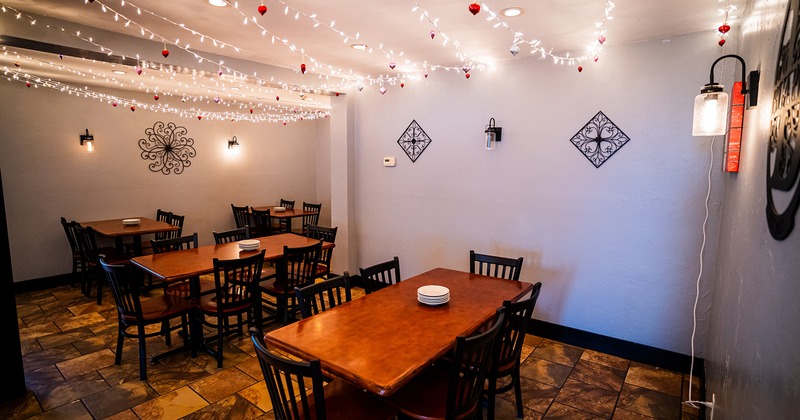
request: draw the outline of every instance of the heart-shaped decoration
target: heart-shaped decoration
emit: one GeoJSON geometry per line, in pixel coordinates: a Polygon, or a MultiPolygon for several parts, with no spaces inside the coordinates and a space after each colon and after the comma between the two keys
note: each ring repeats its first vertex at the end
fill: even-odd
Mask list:
{"type": "Polygon", "coordinates": [[[280,99],[280,97],[278,96],[276,96],[276,101],[279,101],[280,99]]]}
{"type": "Polygon", "coordinates": [[[130,108],[130,109],[133,113],[136,109],[136,106],[134,105],[133,104],[130,108]]]}
{"type": "Polygon", "coordinates": [[[468,6],[468,10],[474,15],[476,15],[480,12],[481,8],[479,4],[477,3],[473,3],[468,6]]]}
{"type": "Polygon", "coordinates": [[[306,64],[302,63],[300,66],[301,73],[304,74],[305,74],[306,70],[306,64]]]}
{"type": "Polygon", "coordinates": [[[400,86],[402,88],[404,88],[405,84],[403,83],[401,83],[400,86]]]}
{"type": "Polygon", "coordinates": [[[394,69],[396,67],[396,63],[392,62],[390,62],[389,65],[390,69],[394,69]]]}
{"type": "Polygon", "coordinates": [[[599,58],[600,57],[596,56],[593,58],[594,62],[597,62],[599,58]]]}
{"type": "Polygon", "coordinates": [[[222,76],[223,75],[223,71],[224,70],[220,69],[218,71],[218,76],[222,76]]]}
{"type": "Polygon", "coordinates": [[[725,39],[720,39],[718,42],[718,43],[720,47],[724,46],[725,42],[726,43],[725,39]]]}
{"type": "Polygon", "coordinates": [[[203,119],[202,118],[202,115],[198,115],[197,118],[199,120],[203,119]]]}
{"type": "Polygon", "coordinates": [[[430,33],[430,38],[433,39],[434,39],[436,34],[435,30],[431,30],[430,33]]]}
{"type": "Polygon", "coordinates": [[[518,45],[513,45],[509,50],[512,55],[515,56],[520,52],[520,49],[518,45]]]}
{"type": "Polygon", "coordinates": [[[468,72],[472,69],[469,67],[466,66],[462,67],[462,70],[466,73],[470,73],[468,72]]]}
{"type": "Polygon", "coordinates": [[[606,40],[606,39],[602,34],[599,38],[598,36],[598,41],[602,46],[606,40]]]}
{"type": "Polygon", "coordinates": [[[287,125],[287,122],[285,121],[284,120],[283,125],[287,125]]]}
{"type": "Polygon", "coordinates": [[[364,87],[362,84],[359,84],[357,87],[358,91],[362,91],[364,87]]]}
{"type": "Polygon", "coordinates": [[[162,53],[163,57],[166,58],[169,56],[169,52],[168,49],[164,48],[161,53],[162,53]]]}
{"type": "Polygon", "coordinates": [[[21,65],[21,63],[19,62],[14,62],[15,67],[20,67],[21,65]]]}
{"type": "Polygon", "coordinates": [[[266,6],[263,4],[261,4],[257,9],[259,13],[263,16],[267,11],[268,10],[266,6]]]}
{"type": "Polygon", "coordinates": [[[214,102],[217,103],[219,103],[221,99],[219,98],[221,97],[215,96],[214,98],[214,102]]]}
{"type": "Polygon", "coordinates": [[[380,91],[381,95],[384,95],[385,94],[387,90],[386,88],[382,86],[379,90],[379,93],[380,91]]]}
{"type": "Polygon", "coordinates": [[[465,74],[466,79],[469,79],[470,78],[470,74],[468,73],[465,74]]]}
{"type": "Polygon", "coordinates": [[[135,73],[136,71],[137,75],[141,75],[143,70],[141,66],[136,66],[135,69],[135,73]]]}
{"type": "Polygon", "coordinates": [[[63,54],[59,54],[59,58],[62,59],[63,59],[63,54]]]}
{"type": "Polygon", "coordinates": [[[119,106],[118,105],[118,104],[115,100],[113,103],[112,101],[112,106],[115,107],[119,106]]]}
{"type": "Polygon", "coordinates": [[[335,96],[338,97],[339,97],[340,93],[339,92],[335,92],[335,96]]]}
{"type": "Polygon", "coordinates": [[[582,66],[578,66],[577,68],[578,72],[582,72],[583,71],[583,67],[582,66]]]}
{"type": "Polygon", "coordinates": [[[251,109],[249,110],[252,115],[254,113],[254,109],[253,108],[249,108],[251,109]]]}
{"type": "Polygon", "coordinates": [[[159,100],[159,96],[157,94],[153,96],[154,100],[157,100],[155,101],[159,100]]]}
{"type": "Polygon", "coordinates": [[[29,89],[31,87],[31,83],[30,82],[26,82],[26,85],[29,89]]]}
{"type": "Polygon", "coordinates": [[[424,75],[424,79],[425,77],[427,80],[428,76],[428,74],[427,71],[424,75]]]}
{"type": "Polygon", "coordinates": [[[718,31],[723,34],[724,34],[730,31],[731,27],[727,24],[724,24],[718,27],[718,31]]]}

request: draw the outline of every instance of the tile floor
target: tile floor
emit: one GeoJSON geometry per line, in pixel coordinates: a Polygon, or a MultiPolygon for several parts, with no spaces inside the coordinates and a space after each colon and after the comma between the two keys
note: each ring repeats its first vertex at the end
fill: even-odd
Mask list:
{"type": "MultiPolygon", "coordinates": [[[[119,366],[114,365],[117,319],[112,295],[104,295],[103,306],[97,306],[93,299],[82,296],[77,288],[63,287],[17,295],[18,320],[28,392],[25,397],[0,405],[0,418],[21,419],[79,419],[104,418],[121,419],[234,418],[238,419],[273,418],[271,404],[252,345],[246,338],[232,337],[226,340],[224,369],[217,369],[215,361],[206,353],[192,359],[187,355],[176,355],[148,368],[149,381],[139,381],[136,340],[126,339],[123,351],[123,363],[119,366]]],[[[592,351],[529,335],[523,350],[521,370],[525,419],[694,419],[701,417],[698,410],[682,405],[687,393],[688,376],[592,351]]],[[[496,419],[515,419],[512,391],[498,399],[496,419]]],[[[161,336],[147,341],[148,354],[156,354],[167,348],[161,336]]],[[[363,292],[356,288],[353,296],[362,296],[363,292]]],[[[699,386],[694,380],[695,394],[699,386]]]]}

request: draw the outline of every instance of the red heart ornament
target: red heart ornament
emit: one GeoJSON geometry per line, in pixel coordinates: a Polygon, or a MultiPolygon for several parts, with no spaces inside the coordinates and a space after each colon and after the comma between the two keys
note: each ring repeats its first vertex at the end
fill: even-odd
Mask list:
{"type": "Polygon", "coordinates": [[[202,118],[202,115],[198,115],[197,118],[199,120],[203,119],[202,118]]]}
{"type": "Polygon", "coordinates": [[[30,82],[26,82],[26,85],[29,89],[31,87],[31,83],[30,82]]]}
{"type": "Polygon", "coordinates": [[[724,24],[718,27],[718,31],[723,34],[724,34],[730,31],[731,27],[727,24],[724,24]]]}
{"type": "Polygon", "coordinates": [[[436,33],[433,29],[432,31],[431,29],[430,34],[431,39],[434,39],[435,37],[436,33]]]}
{"type": "Polygon", "coordinates": [[[220,69],[218,71],[218,76],[222,76],[223,75],[223,71],[224,70],[220,69]]]}
{"type": "Polygon", "coordinates": [[[481,9],[480,5],[477,3],[473,3],[468,6],[468,10],[474,15],[478,15],[476,14],[479,13],[481,9]]]}
{"type": "Polygon", "coordinates": [[[154,95],[153,99],[157,101],[158,99],[159,101],[159,97],[158,95],[154,95]]]}
{"type": "Polygon", "coordinates": [[[404,88],[405,84],[403,83],[400,84],[401,88],[404,88]]]}
{"type": "Polygon", "coordinates": [[[425,73],[424,76],[426,78],[428,78],[428,73],[425,73]]]}
{"type": "Polygon", "coordinates": [[[606,38],[605,37],[601,35],[602,36],[598,37],[598,41],[602,46],[606,40],[606,38]]]}
{"type": "Polygon", "coordinates": [[[221,97],[215,96],[217,97],[213,97],[215,98],[213,99],[215,103],[219,103],[221,99],[219,98],[221,97]]]}
{"type": "Polygon", "coordinates": [[[721,48],[726,43],[725,39],[720,39],[718,43],[721,48]]]}
{"type": "Polygon", "coordinates": [[[119,106],[118,105],[118,103],[116,102],[112,102],[112,106],[115,107],[119,106]]]}
{"type": "Polygon", "coordinates": [[[577,68],[578,72],[582,72],[583,68],[582,66],[578,66],[577,68]]]}
{"type": "Polygon", "coordinates": [[[305,65],[304,63],[300,65],[300,69],[302,74],[305,74],[306,70],[306,63],[305,65]]]}
{"type": "Polygon", "coordinates": [[[137,66],[136,65],[135,70],[137,74],[137,75],[141,75],[143,70],[141,66],[137,66]]]}
{"type": "Polygon", "coordinates": [[[164,49],[163,49],[161,53],[162,53],[163,57],[166,58],[169,56],[169,52],[166,48],[164,49]]]}
{"type": "Polygon", "coordinates": [[[340,93],[339,92],[335,92],[335,96],[338,97],[339,97],[340,93]]]}
{"type": "Polygon", "coordinates": [[[252,108],[250,108],[250,113],[253,114],[254,113],[254,109],[252,108]]]}
{"type": "Polygon", "coordinates": [[[596,56],[593,58],[594,62],[597,62],[599,58],[600,57],[596,56]]]}
{"type": "Polygon", "coordinates": [[[389,65],[390,69],[394,69],[396,67],[396,63],[392,62],[390,62],[389,65]]]}
{"type": "Polygon", "coordinates": [[[130,108],[130,109],[133,113],[136,109],[136,106],[132,105],[130,108]]]}
{"type": "Polygon", "coordinates": [[[276,101],[279,101],[280,100],[279,96],[276,96],[276,101]]]}
{"type": "Polygon", "coordinates": [[[468,73],[465,74],[466,79],[469,79],[470,78],[470,74],[468,73]]]}
{"type": "Polygon", "coordinates": [[[257,8],[257,9],[259,13],[263,16],[267,11],[268,10],[266,6],[262,4],[257,8]]]}
{"type": "Polygon", "coordinates": [[[387,91],[385,87],[382,86],[379,90],[379,92],[382,94],[380,95],[384,95],[386,92],[387,91]]]}

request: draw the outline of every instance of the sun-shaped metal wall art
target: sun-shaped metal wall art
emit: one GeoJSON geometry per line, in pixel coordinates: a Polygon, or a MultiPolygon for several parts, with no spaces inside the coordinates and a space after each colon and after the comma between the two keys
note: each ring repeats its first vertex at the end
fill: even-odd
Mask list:
{"type": "Polygon", "coordinates": [[[411,160],[414,163],[432,141],[415,120],[412,121],[397,142],[411,160]]]}
{"type": "Polygon", "coordinates": [[[586,158],[597,168],[598,168],[631,139],[623,132],[601,111],[600,111],[579,131],[570,140],[586,158]]]}
{"type": "Polygon", "coordinates": [[[160,172],[165,175],[172,173],[177,175],[182,173],[186,167],[191,165],[190,159],[196,156],[196,151],[193,147],[194,139],[186,137],[187,129],[170,122],[166,124],[160,121],[155,123],[153,127],[145,130],[146,138],[140,139],[138,145],[142,150],[141,157],[145,160],[154,160],[149,165],[149,169],[154,172],[160,172]]]}

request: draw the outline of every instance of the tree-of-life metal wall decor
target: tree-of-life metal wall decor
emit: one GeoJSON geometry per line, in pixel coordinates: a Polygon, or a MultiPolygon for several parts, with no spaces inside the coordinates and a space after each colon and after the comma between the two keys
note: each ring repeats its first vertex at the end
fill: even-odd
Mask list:
{"type": "Polygon", "coordinates": [[[412,121],[398,140],[397,142],[411,160],[413,162],[415,162],[432,141],[418,123],[414,119],[412,121]]]}
{"type": "Polygon", "coordinates": [[[800,89],[800,79],[797,75],[800,70],[800,40],[797,27],[800,22],[800,0],[791,0],[786,13],[777,60],[770,136],[768,144],[767,157],[766,189],[767,197],[766,215],[768,227],[773,238],[780,240],[787,238],[793,229],[797,212],[800,205],[800,186],[797,182],[800,168],[800,98],[797,94],[800,89]],[[786,28],[792,28],[787,34],[786,28]],[[782,196],[776,201],[776,195],[782,196]],[[784,210],[779,210],[778,205],[784,210]]]}
{"type": "Polygon", "coordinates": [[[193,147],[194,139],[186,137],[187,129],[170,122],[166,124],[160,121],[155,123],[153,127],[145,130],[146,138],[140,139],[138,144],[142,151],[141,155],[142,159],[155,161],[147,165],[152,172],[160,172],[165,175],[172,173],[177,175],[181,173],[192,164],[190,159],[196,157],[196,151],[193,147]]]}
{"type": "Polygon", "coordinates": [[[591,120],[585,124],[583,128],[576,133],[570,140],[587,159],[597,168],[598,168],[631,139],[621,130],[600,110],[591,120]]]}

